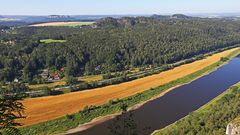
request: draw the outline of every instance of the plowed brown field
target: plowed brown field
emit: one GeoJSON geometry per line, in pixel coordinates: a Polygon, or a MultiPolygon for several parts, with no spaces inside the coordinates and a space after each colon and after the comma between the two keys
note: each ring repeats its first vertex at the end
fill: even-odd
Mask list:
{"type": "Polygon", "coordinates": [[[93,105],[100,105],[106,103],[110,100],[127,97],[161,85],[165,84],[178,78],[180,78],[204,68],[220,60],[220,58],[228,55],[233,51],[237,49],[237,48],[228,50],[208,57],[205,59],[193,62],[193,63],[183,65],[173,69],[154,75],[143,78],[120,84],[107,86],[105,87],[88,90],[72,93],[56,96],[43,97],[23,100],[23,103],[26,108],[26,114],[27,118],[23,120],[24,126],[31,125],[50,120],[69,114],[77,112],[82,109],[86,106],[93,105]]]}

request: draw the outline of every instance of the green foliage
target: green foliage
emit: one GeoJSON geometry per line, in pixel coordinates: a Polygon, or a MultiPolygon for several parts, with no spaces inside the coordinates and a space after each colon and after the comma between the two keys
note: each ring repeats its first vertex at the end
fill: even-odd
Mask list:
{"type": "Polygon", "coordinates": [[[155,66],[161,66],[194,57],[197,55],[204,54],[220,49],[234,46],[240,42],[240,36],[239,32],[240,26],[240,21],[224,21],[213,19],[190,19],[184,20],[178,19],[174,20],[162,20],[151,18],[139,17],[137,18],[124,18],[120,20],[116,20],[108,18],[103,21],[97,28],[84,27],[80,29],[76,27],[22,27],[15,30],[16,34],[2,34],[0,37],[1,42],[0,45],[0,81],[8,82],[12,81],[16,78],[20,78],[24,81],[29,82],[33,80],[36,82],[35,76],[43,69],[49,69],[54,68],[59,69],[66,67],[65,75],[74,76],[80,76],[86,74],[97,74],[128,70],[131,67],[140,67],[152,65],[155,66]],[[16,42],[10,46],[3,43],[9,41],[16,42]],[[105,25],[112,26],[106,28],[105,25]],[[47,39],[45,41],[40,39],[47,39]],[[43,41],[48,43],[41,43],[43,41]],[[66,40],[68,42],[62,42],[66,40]]]}
{"type": "Polygon", "coordinates": [[[76,116],[67,114],[66,117],[66,118],[70,120],[74,120],[74,117],[76,116]]]}
{"type": "Polygon", "coordinates": [[[52,90],[48,87],[41,88],[43,89],[43,95],[44,95],[48,96],[52,94],[52,90]]]}
{"type": "Polygon", "coordinates": [[[8,94],[23,94],[23,93],[28,91],[30,89],[23,83],[9,83],[11,84],[4,85],[0,85],[0,92],[2,92],[8,94]]]}
{"type": "Polygon", "coordinates": [[[229,58],[225,57],[221,57],[220,61],[221,60],[223,62],[225,62],[229,60],[229,58]]]}
{"type": "Polygon", "coordinates": [[[72,85],[78,83],[78,82],[77,78],[72,76],[68,76],[66,79],[67,86],[68,85],[72,85]]]}
{"type": "Polygon", "coordinates": [[[122,104],[121,103],[120,108],[123,112],[126,112],[128,107],[128,105],[124,104],[122,104]]]}
{"type": "Polygon", "coordinates": [[[21,126],[21,123],[17,122],[15,121],[19,119],[25,118],[23,115],[24,111],[24,107],[22,103],[18,101],[22,100],[22,96],[15,94],[9,94],[3,90],[1,90],[0,99],[0,134],[5,135],[19,135],[20,133],[18,129],[16,129],[16,126],[21,126]]]}
{"type": "Polygon", "coordinates": [[[105,74],[103,75],[103,79],[107,79],[114,78],[114,76],[110,73],[105,74]]]}
{"type": "Polygon", "coordinates": [[[3,135],[21,135],[20,131],[16,128],[5,128],[1,130],[0,128],[0,134],[3,135]]]}
{"type": "Polygon", "coordinates": [[[45,81],[41,76],[37,75],[33,77],[33,79],[29,84],[33,85],[36,84],[41,84],[45,83],[45,81]]]}

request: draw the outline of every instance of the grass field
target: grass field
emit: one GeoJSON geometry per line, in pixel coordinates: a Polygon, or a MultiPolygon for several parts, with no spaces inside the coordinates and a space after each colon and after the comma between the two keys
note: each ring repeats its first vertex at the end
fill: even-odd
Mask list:
{"type": "Polygon", "coordinates": [[[215,63],[219,61],[221,57],[227,56],[237,48],[235,48],[213,55],[202,60],[196,61],[192,63],[183,65],[178,67],[171,70],[166,71],[159,74],[143,78],[128,82],[115,85],[108,86],[100,88],[72,93],[56,96],[43,97],[31,99],[27,99],[22,102],[26,108],[26,114],[28,117],[22,121],[26,127],[27,126],[31,125],[61,117],[67,114],[71,114],[77,112],[82,109],[86,106],[95,105],[101,105],[106,103],[110,100],[113,100],[118,98],[120,99],[135,95],[135,94],[143,92],[151,88],[154,88],[168,83],[177,79],[193,73],[198,71],[215,63]]]}
{"type": "MultiPolygon", "coordinates": [[[[47,87],[50,88],[54,88],[58,86],[61,86],[66,85],[66,82],[63,78],[62,80],[53,82],[51,83],[43,84],[29,85],[29,88],[32,89],[38,89],[47,87]]],[[[78,81],[85,82],[91,82],[98,81],[103,79],[103,76],[101,75],[94,75],[90,76],[78,77],[78,81]]]]}
{"type": "Polygon", "coordinates": [[[38,27],[53,26],[64,26],[73,27],[86,25],[90,25],[94,23],[95,22],[50,22],[49,23],[45,23],[30,25],[30,26],[34,27],[38,27]]]}
{"type": "Polygon", "coordinates": [[[43,84],[29,85],[30,90],[31,89],[38,89],[47,87],[50,88],[55,88],[57,86],[61,86],[66,85],[66,82],[64,81],[56,81],[56,82],[45,84],[43,84]]]}
{"type": "Polygon", "coordinates": [[[91,75],[93,76],[89,76],[79,77],[78,79],[79,81],[90,82],[99,81],[103,79],[103,76],[101,75],[91,75]]]}
{"type": "Polygon", "coordinates": [[[39,41],[42,43],[63,43],[67,41],[65,40],[61,40],[47,39],[43,39],[39,41]]]}

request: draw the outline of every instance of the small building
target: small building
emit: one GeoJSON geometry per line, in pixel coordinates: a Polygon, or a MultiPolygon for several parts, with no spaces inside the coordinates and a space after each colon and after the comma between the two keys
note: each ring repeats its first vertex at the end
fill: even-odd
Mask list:
{"type": "Polygon", "coordinates": [[[61,68],[60,71],[63,72],[66,70],[63,68],[61,68]]]}
{"type": "Polygon", "coordinates": [[[100,65],[96,67],[95,66],[95,71],[96,71],[100,70],[101,66],[100,65]]]}
{"type": "Polygon", "coordinates": [[[54,75],[53,79],[56,80],[60,80],[60,76],[57,74],[55,75],[54,75]]]}
{"type": "Polygon", "coordinates": [[[49,70],[48,69],[44,69],[40,75],[43,79],[48,79],[49,77],[49,70]]]}
{"type": "Polygon", "coordinates": [[[18,80],[20,79],[16,78],[15,77],[14,82],[18,83],[20,81],[18,80]]]}

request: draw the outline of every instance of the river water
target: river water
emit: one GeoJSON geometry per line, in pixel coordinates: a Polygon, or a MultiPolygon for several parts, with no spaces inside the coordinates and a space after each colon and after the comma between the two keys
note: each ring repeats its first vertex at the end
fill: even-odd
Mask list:
{"type": "MultiPolygon", "coordinates": [[[[236,57],[227,64],[223,66],[217,70],[190,83],[176,88],[163,96],[147,103],[138,109],[129,112],[123,115],[118,119],[116,118],[97,125],[84,131],[73,134],[76,135],[110,135],[115,134],[109,130],[114,129],[118,132],[127,132],[128,129],[115,126],[120,125],[124,122],[126,126],[128,122],[135,127],[137,134],[142,135],[146,135],[150,134],[155,130],[163,128],[187,115],[191,112],[196,110],[214,98],[222,93],[231,86],[235,84],[240,81],[240,57],[236,57]]],[[[128,133],[131,134],[131,131],[128,133]]]]}

